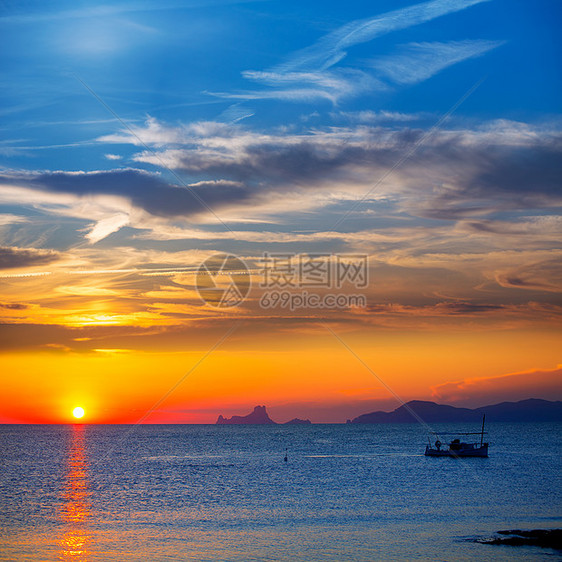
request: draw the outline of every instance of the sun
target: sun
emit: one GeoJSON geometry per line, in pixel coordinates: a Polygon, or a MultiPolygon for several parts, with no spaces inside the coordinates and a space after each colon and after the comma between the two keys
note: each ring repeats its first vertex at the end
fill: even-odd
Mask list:
{"type": "Polygon", "coordinates": [[[73,413],[73,416],[77,419],[79,419],[83,417],[85,413],[85,410],[81,407],[77,406],[79,407],[75,407],[72,413],[73,413]]]}

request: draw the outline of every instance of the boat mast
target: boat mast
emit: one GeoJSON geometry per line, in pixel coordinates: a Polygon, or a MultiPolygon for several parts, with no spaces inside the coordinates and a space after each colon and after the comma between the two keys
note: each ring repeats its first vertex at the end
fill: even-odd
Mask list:
{"type": "Polygon", "coordinates": [[[482,428],[481,435],[481,445],[480,445],[482,448],[483,444],[484,428],[485,420],[485,413],[483,416],[482,428]]]}

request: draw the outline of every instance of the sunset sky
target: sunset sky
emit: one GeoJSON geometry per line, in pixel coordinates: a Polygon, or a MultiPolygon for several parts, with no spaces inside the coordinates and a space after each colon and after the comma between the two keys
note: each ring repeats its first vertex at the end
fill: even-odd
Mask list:
{"type": "Polygon", "coordinates": [[[0,8],[0,315],[0,367],[2,374],[1,422],[67,423],[76,405],[85,408],[84,421],[94,423],[167,422],[214,423],[218,415],[246,414],[257,404],[265,404],[276,422],[304,416],[315,422],[338,422],[375,409],[394,409],[402,398],[472,406],[526,398],[562,399],[561,318],[562,39],[559,32],[562,10],[559,0],[468,0],[319,2],[210,0],[110,2],[3,2],[0,8]],[[362,289],[344,287],[338,292],[366,294],[367,307],[282,309],[260,307],[263,253],[357,255],[369,256],[369,286],[362,289]],[[203,260],[222,252],[238,255],[251,271],[250,295],[237,307],[217,308],[202,301],[196,289],[196,273],[203,260]]]}

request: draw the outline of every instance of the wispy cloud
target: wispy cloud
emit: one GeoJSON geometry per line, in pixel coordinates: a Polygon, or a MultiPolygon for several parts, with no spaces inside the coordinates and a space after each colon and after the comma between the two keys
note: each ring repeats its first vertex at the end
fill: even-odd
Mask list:
{"type": "Polygon", "coordinates": [[[444,43],[435,42],[431,43],[411,43],[400,48],[397,53],[377,58],[371,63],[378,76],[398,85],[419,83],[430,78],[439,72],[456,63],[479,56],[503,44],[503,41],[467,40],[444,43]]]}
{"type": "Polygon", "coordinates": [[[261,89],[245,90],[232,93],[224,92],[209,92],[209,94],[226,99],[242,100],[274,99],[283,101],[302,102],[311,102],[323,100],[336,104],[339,100],[357,95],[362,92],[387,89],[387,85],[370,74],[359,69],[342,68],[328,71],[310,72],[293,72],[287,73],[267,71],[246,71],[242,73],[244,77],[267,87],[269,89],[261,89]]]}
{"type": "Polygon", "coordinates": [[[245,119],[253,116],[254,114],[253,110],[250,109],[239,103],[235,103],[222,112],[216,120],[227,123],[236,123],[245,119]]]}
{"type": "Polygon", "coordinates": [[[359,111],[347,111],[331,112],[330,115],[334,120],[339,121],[345,120],[346,121],[365,123],[371,124],[378,123],[402,123],[416,121],[428,116],[430,114],[412,113],[407,113],[384,110],[377,111],[369,110],[363,110],[359,111]]]}
{"type": "Polygon", "coordinates": [[[0,214],[0,227],[10,225],[28,222],[29,220],[27,217],[10,214],[0,214]]]}
{"type": "Polygon", "coordinates": [[[367,42],[385,34],[404,29],[430,21],[438,17],[465,9],[488,0],[434,0],[418,4],[373,17],[353,21],[335,30],[322,38],[314,44],[293,54],[287,61],[274,68],[279,72],[307,71],[312,72],[329,68],[342,60],[347,54],[346,50],[358,44],[367,42]]]}
{"type": "Polygon", "coordinates": [[[266,88],[232,92],[221,92],[212,94],[227,99],[249,100],[254,99],[273,99],[297,102],[306,102],[326,100],[336,104],[341,100],[372,91],[385,91],[391,86],[410,84],[428,79],[440,70],[455,63],[484,53],[500,44],[493,41],[464,41],[445,43],[413,43],[397,54],[376,59],[372,65],[376,72],[355,66],[335,67],[347,57],[349,49],[359,44],[369,42],[383,35],[431,21],[436,18],[457,12],[489,0],[432,0],[376,16],[350,22],[322,37],[315,43],[288,56],[286,61],[266,71],[256,71],[248,70],[242,73],[244,78],[260,84],[266,88]]]}

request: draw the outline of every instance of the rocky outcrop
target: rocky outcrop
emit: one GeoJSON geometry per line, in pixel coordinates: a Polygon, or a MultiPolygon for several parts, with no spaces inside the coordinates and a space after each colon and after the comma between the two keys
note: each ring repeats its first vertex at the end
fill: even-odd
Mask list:
{"type": "Polygon", "coordinates": [[[499,545],[518,546],[535,546],[545,548],[549,548],[557,550],[562,550],[562,529],[552,529],[542,530],[539,529],[535,530],[516,530],[498,531],[498,536],[488,539],[476,539],[476,542],[483,544],[499,545]]]}
{"type": "Polygon", "coordinates": [[[307,425],[313,423],[308,419],[303,419],[295,418],[285,423],[285,425],[307,425]]]}
{"type": "Polygon", "coordinates": [[[233,425],[240,424],[277,424],[269,418],[265,406],[256,406],[253,411],[253,412],[245,416],[233,416],[230,418],[225,418],[220,414],[216,423],[217,424],[233,425]]]}

